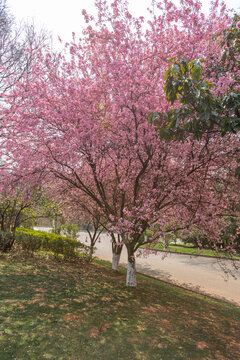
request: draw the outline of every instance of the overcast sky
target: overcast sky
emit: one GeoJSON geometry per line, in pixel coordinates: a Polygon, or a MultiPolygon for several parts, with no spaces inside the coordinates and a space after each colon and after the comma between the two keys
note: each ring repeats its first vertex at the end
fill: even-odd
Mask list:
{"type": "MultiPolygon", "coordinates": [[[[15,17],[16,21],[27,20],[31,22],[34,18],[34,22],[38,28],[42,27],[51,31],[55,42],[58,34],[64,41],[70,41],[72,32],[76,32],[76,34],[81,34],[81,29],[84,24],[82,16],[82,9],[86,9],[90,13],[94,13],[94,0],[25,0],[7,0],[8,8],[9,6],[11,12],[15,17]]],[[[151,0],[129,0],[130,12],[136,16],[145,16],[147,12],[147,8],[151,5],[151,0]]],[[[226,0],[225,2],[228,8],[233,8],[240,12],[240,0],[226,0]]],[[[207,12],[210,6],[211,0],[202,0],[204,12],[207,12]]]]}

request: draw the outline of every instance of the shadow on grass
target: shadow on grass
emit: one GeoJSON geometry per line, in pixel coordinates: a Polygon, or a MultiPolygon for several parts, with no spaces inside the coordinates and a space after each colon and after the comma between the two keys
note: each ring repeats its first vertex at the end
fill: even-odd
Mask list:
{"type": "Polygon", "coordinates": [[[1,360],[54,359],[58,360],[133,359],[235,359],[240,358],[240,352],[238,346],[238,337],[240,314],[240,309],[208,299],[161,282],[141,276],[138,277],[138,288],[134,291],[125,287],[125,271],[121,270],[120,274],[114,273],[101,262],[90,264],[83,263],[78,264],[62,263],[37,259],[16,259],[6,258],[0,260],[0,348],[1,360]]]}

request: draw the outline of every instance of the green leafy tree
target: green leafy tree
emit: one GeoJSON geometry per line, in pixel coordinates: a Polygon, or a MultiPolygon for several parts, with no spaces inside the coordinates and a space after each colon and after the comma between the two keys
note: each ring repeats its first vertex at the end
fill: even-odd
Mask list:
{"type": "MultiPolygon", "coordinates": [[[[165,85],[164,89],[168,100],[171,104],[172,108],[164,114],[156,112],[149,114],[149,122],[157,126],[160,137],[170,140],[179,140],[183,141],[190,135],[197,139],[201,139],[206,132],[211,133],[221,132],[222,137],[227,133],[237,133],[240,129],[240,20],[240,16],[236,14],[233,19],[231,26],[215,37],[216,41],[220,41],[221,56],[219,61],[215,58],[211,58],[204,61],[201,59],[196,59],[189,61],[185,58],[178,60],[174,58],[168,60],[171,64],[165,75],[165,85]],[[222,91],[225,85],[227,91],[222,91]]],[[[236,168],[236,176],[240,177],[240,167],[236,168]]]]}

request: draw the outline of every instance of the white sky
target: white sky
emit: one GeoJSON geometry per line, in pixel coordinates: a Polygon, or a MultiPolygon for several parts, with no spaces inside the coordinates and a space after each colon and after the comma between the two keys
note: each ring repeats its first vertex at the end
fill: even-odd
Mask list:
{"type": "MultiPolygon", "coordinates": [[[[94,0],[17,0],[7,0],[8,7],[15,18],[17,22],[22,20],[32,22],[33,20],[37,28],[44,28],[52,32],[55,45],[56,43],[57,36],[61,37],[63,41],[70,41],[72,36],[72,31],[80,35],[81,29],[84,24],[82,16],[82,9],[86,9],[89,13],[94,14],[94,0]]],[[[147,8],[151,5],[151,0],[129,0],[129,7],[132,14],[136,16],[145,16],[147,12],[147,8]]],[[[225,2],[228,8],[233,8],[239,12],[240,12],[240,0],[226,0],[225,2]]],[[[204,12],[207,12],[210,6],[211,0],[202,0],[204,12]]]]}

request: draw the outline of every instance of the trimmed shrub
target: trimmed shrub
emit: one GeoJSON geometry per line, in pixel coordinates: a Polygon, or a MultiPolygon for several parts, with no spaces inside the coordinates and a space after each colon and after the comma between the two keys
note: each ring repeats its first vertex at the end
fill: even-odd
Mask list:
{"type": "Polygon", "coordinates": [[[62,254],[64,258],[72,258],[78,255],[77,251],[80,250],[84,253],[88,252],[88,247],[80,242],[60,235],[40,231],[36,231],[29,229],[21,228],[16,229],[16,243],[21,246],[22,249],[29,252],[33,252],[37,251],[42,250],[53,252],[55,257],[57,257],[62,254]]]}

